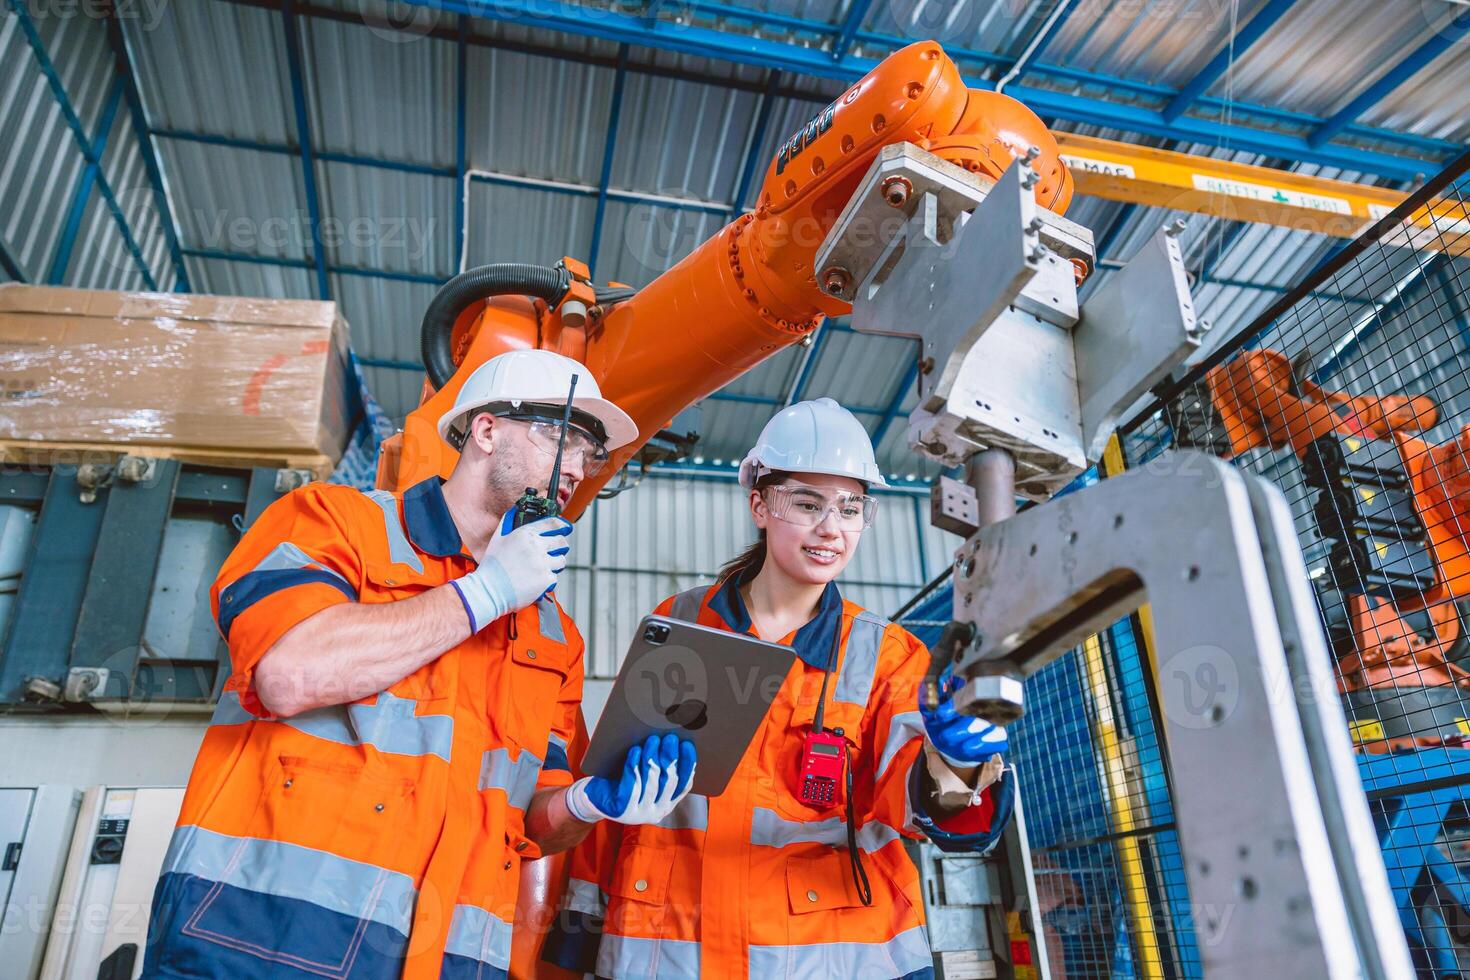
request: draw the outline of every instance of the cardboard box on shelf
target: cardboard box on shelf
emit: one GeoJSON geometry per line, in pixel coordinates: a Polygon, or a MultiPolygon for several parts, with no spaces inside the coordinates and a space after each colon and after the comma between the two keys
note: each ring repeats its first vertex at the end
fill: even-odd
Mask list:
{"type": "Polygon", "coordinates": [[[334,461],[340,457],[350,426],[348,402],[348,326],[332,302],[104,291],[8,284],[0,286],[0,442],[27,444],[59,443],[197,449],[252,458],[321,455],[334,461]]]}

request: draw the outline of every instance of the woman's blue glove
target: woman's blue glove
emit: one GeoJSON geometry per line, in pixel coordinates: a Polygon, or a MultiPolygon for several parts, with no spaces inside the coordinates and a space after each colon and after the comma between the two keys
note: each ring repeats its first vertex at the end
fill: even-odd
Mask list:
{"type": "Polygon", "coordinates": [[[658,823],[668,816],[688,793],[696,767],[696,752],[694,744],[671,734],[649,736],[645,743],[631,747],[617,782],[601,777],[584,777],[569,787],[565,798],[568,808],[576,819],[590,823],[607,818],[623,824],[643,824],[658,823]]]}
{"type": "Polygon", "coordinates": [[[968,768],[980,765],[992,757],[1009,750],[1006,730],[975,717],[961,714],[956,711],[953,700],[953,694],[965,685],[965,679],[954,677],[951,668],[947,667],[939,677],[941,698],[938,708],[932,712],[926,708],[921,695],[919,706],[928,740],[947,764],[959,768],[968,768]]]}

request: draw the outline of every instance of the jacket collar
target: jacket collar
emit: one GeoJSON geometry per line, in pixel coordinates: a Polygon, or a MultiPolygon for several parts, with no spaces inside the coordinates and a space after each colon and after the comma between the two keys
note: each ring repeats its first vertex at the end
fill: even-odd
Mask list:
{"type": "MultiPolygon", "coordinates": [[[[824,670],[832,665],[833,641],[841,627],[843,600],[835,583],[829,583],[823,592],[816,615],[796,632],[792,645],[795,651],[804,663],[817,670],[824,670]]],[[[755,576],[755,570],[749,570],[741,575],[728,577],[717,588],[708,601],[709,608],[722,619],[731,631],[748,634],[752,628],[751,620],[739,588],[755,576]]],[[[778,643],[781,638],[767,638],[778,643]]]]}
{"type": "Polygon", "coordinates": [[[402,494],[402,507],[407,533],[414,546],[424,553],[438,557],[448,557],[461,554],[463,550],[462,540],[443,496],[441,477],[431,477],[411,487],[402,494]]]}

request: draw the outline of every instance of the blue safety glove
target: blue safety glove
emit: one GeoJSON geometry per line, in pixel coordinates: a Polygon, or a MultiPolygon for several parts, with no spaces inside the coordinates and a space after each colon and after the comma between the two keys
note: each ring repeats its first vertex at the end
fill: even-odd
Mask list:
{"type": "Polygon", "coordinates": [[[600,777],[584,777],[568,787],[565,798],[569,810],[576,819],[590,823],[608,819],[624,824],[656,824],[668,816],[689,792],[696,767],[696,752],[694,744],[671,734],[650,736],[642,745],[635,745],[628,751],[623,769],[616,781],[600,777]]]}
{"type": "Polygon", "coordinates": [[[548,517],[509,531],[502,524],[491,539],[475,570],[451,582],[459,593],[469,618],[472,632],[476,632],[505,615],[530,605],[554,586],[560,573],[565,569],[572,525],[561,518],[548,517]]]}
{"type": "Polygon", "coordinates": [[[924,704],[921,696],[919,706],[928,740],[947,763],[960,769],[977,766],[1008,750],[1008,740],[1005,728],[993,725],[977,717],[960,714],[954,707],[953,694],[964,686],[965,678],[954,678],[951,668],[946,667],[939,677],[941,699],[937,709],[931,712],[924,704]]]}

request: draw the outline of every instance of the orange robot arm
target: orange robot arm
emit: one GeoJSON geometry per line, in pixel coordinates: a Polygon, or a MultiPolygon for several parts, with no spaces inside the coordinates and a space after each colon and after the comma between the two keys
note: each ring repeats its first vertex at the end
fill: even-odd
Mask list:
{"type": "Polygon", "coordinates": [[[849,312],[849,305],[824,293],[813,276],[814,254],[883,146],[907,141],[992,180],[1034,145],[1041,153],[1032,165],[1042,177],[1035,190],[1039,203],[1061,214],[1070,201],[1073,186],[1054,138],[1035,114],[1008,96],[966,89],[956,66],[935,42],[919,42],[894,53],[784,142],[768,166],[754,212],[742,215],[641,291],[593,289],[584,266],[567,260],[557,271],[563,280],[527,290],[540,297],[496,295],[454,309],[454,329],[440,358],[438,391],[426,384],[425,401],[411,415],[380,461],[378,485],[400,489],[453,468],[455,454],[437,438],[435,423],[473,368],[506,349],[542,346],[586,362],[606,396],[624,408],[639,425],[640,439],[619,451],[601,477],[583,483],[567,510],[575,518],[604,483],[676,414],[817,328],[824,317],[849,312]]]}
{"type": "Polygon", "coordinates": [[[1291,363],[1284,354],[1273,350],[1249,351],[1211,370],[1206,377],[1213,401],[1229,434],[1232,457],[1252,448],[1289,446],[1300,455],[1312,441],[1331,432],[1382,439],[1394,432],[1423,431],[1437,423],[1437,410],[1429,398],[1396,396],[1352,396],[1326,391],[1310,381],[1295,379],[1291,363]]]}

